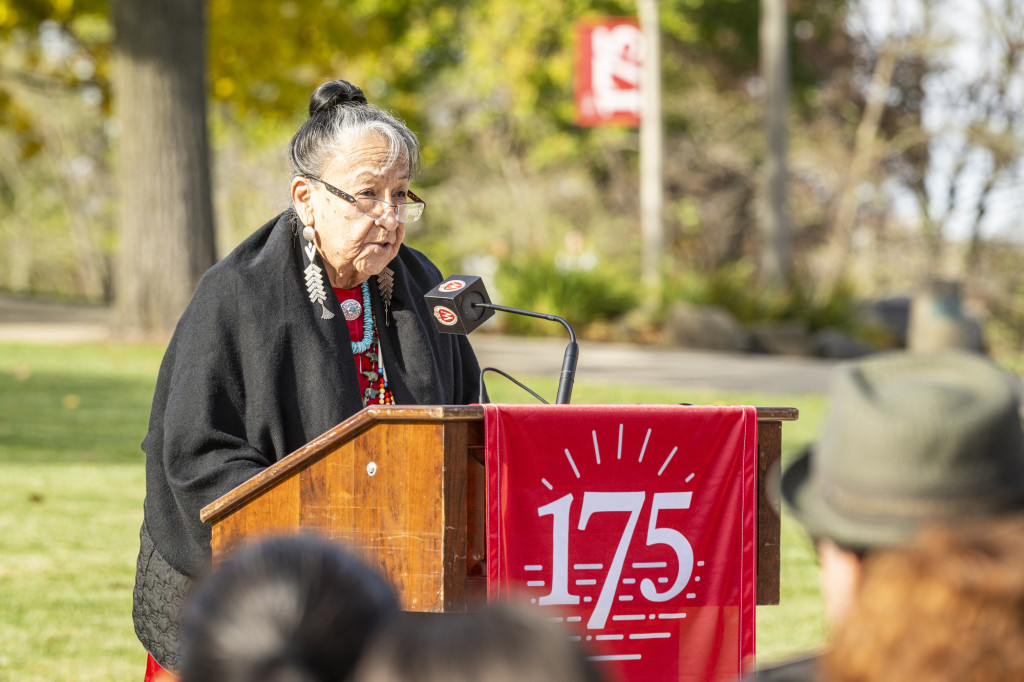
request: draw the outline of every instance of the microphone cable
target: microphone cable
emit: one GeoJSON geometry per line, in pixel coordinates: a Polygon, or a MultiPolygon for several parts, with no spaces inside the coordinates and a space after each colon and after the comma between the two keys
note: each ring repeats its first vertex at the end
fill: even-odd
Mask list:
{"type": "Polygon", "coordinates": [[[544,398],[521,382],[502,370],[492,367],[485,367],[481,369],[479,377],[479,388],[481,403],[486,404],[490,402],[486,389],[484,378],[484,374],[489,371],[499,374],[507,379],[533,396],[543,404],[550,404],[544,398]]]}

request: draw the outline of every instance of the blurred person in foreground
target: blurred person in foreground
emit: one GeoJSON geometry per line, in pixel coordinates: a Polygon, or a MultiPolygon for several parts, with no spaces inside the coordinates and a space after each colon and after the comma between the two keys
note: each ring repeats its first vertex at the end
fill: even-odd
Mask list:
{"type": "Polygon", "coordinates": [[[519,604],[489,604],[477,610],[464,613],[429,614],[404,614],[384,629],[369,647],[353,678],[353,682],[563,682],[602,682],[595,666],[586,658],[581,644],[570,639],[560,625],[549,621],[534,609],[519,604]]]}
{"type": "MultiPolygon", "coordinates": [[[[781,496],[796,519],[803,525],[817,548],[826,613],[834,629],[841,623],[857,593],[864,559],[879,550],[909,546],[919,529],[933,522],[992,517],[1024,509],[1024,444],[1015,383],[1011,376],[980,355],[952,351],[937,353],[888,352],[838,367],[831,387],[828,411],[817,443],[785,469],[780,479],[781,496]]],[[[751,679],[781,681],[823,680],[818,655],[759,670],[751,679]]]]}
{"type": "Polygon", "coordinates": [[[313,536],[298,535],[267,540],[242,548],[200,582],[183,610],[180,682],[334,682],[349,678],[363,649],[376,630],[399,614],[398,598],[381,575],[339,545],[313,536]]]}
{"type": "Polygon", "coordinates": [[[822,668],[830,682],[902,682],[906,680],[928,680],[932,682],[978,682],[1024,680],[1024,517],[1018,516],[995,520],[982,520],[929,528],[910,549],[880,552],[866,561],[858,595],[833,637],[830,651],[823,657],[822,668]]]}
{"type": "Polygon", "coordinates": [[[360,88],[339,79],[320,85],[310,98],[308,118],[291,140],[290,207],[261,227],[206,273],[178,324],[160,367],[144,449],[146,456],[146,493],[133,610],[135,629],[153,664],[172,669],[178,665],[178,611],[191,581],[211,560],[211,529],[198,518],[202,508],[370,404],[468,404],[477,401],[478,364],[466,337],[438,334],[422,296],[444,278],[424,255],[403,244],[406,225],[420,219],[426,204],[409,189],[420,156],[418,138],[396,117],[367,102],[360,88]]]}

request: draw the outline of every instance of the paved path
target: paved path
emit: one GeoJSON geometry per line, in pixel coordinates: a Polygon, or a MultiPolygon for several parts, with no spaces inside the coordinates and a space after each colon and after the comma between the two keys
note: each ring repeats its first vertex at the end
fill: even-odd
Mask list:
{"type": "MultiPolygon", "coordinates": [[[[833,362],[819,359],[749,354],[733,354],[589,342],[580,342],[577,380],[697,389],[703,388],[771,393],[824,393],[833,362]]],[[[71,306],[0,295],[0,341],[19,341],[39,343],[72,343],[110,340],[110,309],[102,306],[71,306]]],[[[567,339],[553,338],[538,339],[486,335],[479,332],[470,337],[482,366],[492,366],[518,377],[530,375],[558,376],[567,339]]]]}
{"type": "Polygon", "coordinates": [[[66,305],[20,297],[0,296],[0,341],[13,341],[55,343],[67,343],[101,341],[111,339],[109,324],[112,316],[109,307],[100,306],[66,305]]]}
{"type": "MultiPolygon", "coordinates": [[[[833,362],[816,359],[746,354],[734,354],[589,342],[582,341],[580,347],[576,377],[599,382],[617,382],[666,387],[704,388],[726,390],[757,391],[768,393],[824,393],[833,362]]],[[[482,365],[494,366],[513,374],[551,375],[557,377],[560,372],[566,340],[473,335],[472,342],[482,365]]]]}

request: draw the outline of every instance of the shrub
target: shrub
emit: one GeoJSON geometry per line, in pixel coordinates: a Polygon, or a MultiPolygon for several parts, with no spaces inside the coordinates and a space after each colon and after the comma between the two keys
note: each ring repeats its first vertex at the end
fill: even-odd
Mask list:
{"type": "Polygon", "coordinates": [[[766,290],[757,283],[754,267],[747,261],[719,268],[707,274],[683,273],[672,288],[676,294],[675,300],[684,300],[698,304],[718,306],[726,309],[743,324],[783,321],[802,321],[813,331],[829,328],[839,329],[854,333],[866,332],[860,320],[859,309],[852,286],[844,282],[826,294],[815,291],[813,284],[796,277],[788,288],[779,290],[766,290]]]}
{"type": "MultiPolygon", "coordinates": [[[[610,320],[629,311],[638,303],[640,295],[639,282],[613,267],[577,268],[561,267],[552,256],[533,253],[503,261],[499,265],[496,280],[501,299],[494,302],[505,305],[565,317],[577,331],[590,323],[610,320]]],[[[504,315],[501,326],[510,333],[528,335],[555,335],[563,333],[552,322],[516,315],[504,315]]]]}

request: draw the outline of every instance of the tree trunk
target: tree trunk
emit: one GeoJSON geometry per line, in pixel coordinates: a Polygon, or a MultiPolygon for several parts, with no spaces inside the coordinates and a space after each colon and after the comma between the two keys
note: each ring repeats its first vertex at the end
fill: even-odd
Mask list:
{"type": "Polygon", "coordinates": [[[786,0],[761,0],[760,47],[761,71],[766,87],[766,104],[765,129],[767,148],[762,180],[759,184],[762,240],[760,279],[763,286],[772,289],[784,287],[789,281],[789,223],[787,211],[787,148],[788,144],[787,115],[790,84],[788,38],[788,17],[786,0]]]}
{"type": "Polygon", "coordinates": [[[864,111],[855,133],[854,147],[833,222],[832,230],[824,257],[825,266],[819,281],[819,294],[826,298],[845,278],[850,257],[850,249],[861,203],[858,193],[859,186],[868,179],[877,159],[876,143],[885,107],[886,97],[892,81],[899,55],[897,45],[885,44],[881,49],[872,74],[872,79],[868,89],[864,111]]]}
{"type": "Polygon", "coordinates": [[[641,226],[643,238],[642,275],[649,303],[655,304],[662,299],[666,266],[665,241],[663,219],[664,187],[663,156],[663,133],[661,95],[661,62],[659,4],[658,0],[639,0],[637,4],[639,20],[645,43],[643,60],[642,91],[642,109],[640,129],[640,198],[641,226]]]}
{"type": "Polygon", "coordinates": [[[115,302],[118,326],[128,332],[163,332],[171,330],[190,299],[199,278],[214,262],[215,252],[206,120],[205,64],[206,46],[205,3],[201,0],[116,0],[112,5],[115,30],[115,106],[120,128],[118,170],[120,250],[115,280],[115,302]]]}

